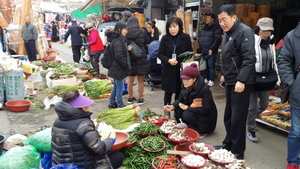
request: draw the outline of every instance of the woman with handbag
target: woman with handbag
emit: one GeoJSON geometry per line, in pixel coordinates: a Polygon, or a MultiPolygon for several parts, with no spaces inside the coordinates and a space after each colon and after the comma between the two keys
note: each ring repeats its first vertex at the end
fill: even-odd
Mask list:
{"type": "Polygon", "coordinates": [[[131,68],[131,72],[129,76],[128,77],[128,93],[129,97],[127,103],[130,104],[137,101],[137,105],[141,105],[145,103],[143,92],[144,94],[144,76],[150,73],[150,67],[148,63],[145,47],[146,47],[146,39],[147,39],[145,31],[141,29],[138,21],[136,17],[130,17],[127,23],[127,27],[128,31],[126,37],[127,37],[128,51],[129,49],[131,68]],[[137,76],[138,84],[138,98],[136,101],[136,99],[133,95],[133,85],[135,76],[137,76]]]}
{"type": "Polygon", "coordinates": [[[276,62],[275,43],[275,39],[272,33],[274,31],[273,24],[273,19],[265,17],[259,19],[255,28],[254,27],[255,37],[255,43],[256,61],[255,65],[256,73],[256,80],[257,82],[252,93],[251,92],[250,99],[247,121],[248,131],[247,135],[249,139],[253,142],[257,143],[258,139],[255,134],[256,128],[256,123],[255,118],[267,108],[269,104],[269,90],[271,90],[275,87],[276,83],[280,86],[280,82],[278,74],[278,70],[276,62]],[[259,99],[259,102],[256,101],[259,99]]]}

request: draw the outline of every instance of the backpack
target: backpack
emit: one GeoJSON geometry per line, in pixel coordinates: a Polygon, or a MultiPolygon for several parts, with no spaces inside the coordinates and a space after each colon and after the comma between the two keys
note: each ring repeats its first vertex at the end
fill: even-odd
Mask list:
{"type": "Polygon", "coordinates": [[[105,50],[103,54],[103,57],[101,59],[101,63],[104,68],[109,69],[112,65],[113,61],[115,58],[113,54],[111,53],[110,48],[110,44],[108,44],[105,48],[105,50]]]}

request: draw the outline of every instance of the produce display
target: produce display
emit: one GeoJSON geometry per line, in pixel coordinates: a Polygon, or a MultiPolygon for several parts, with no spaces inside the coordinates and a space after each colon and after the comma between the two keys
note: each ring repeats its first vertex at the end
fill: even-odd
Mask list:
{"type": "Polygon", "coordinates": [[[198,155],[191,154],[186,156],[185,156],[181,159],[184,164],[188,166],[197,167],[201,167],[205,165],[206,161],[202,156],[198,155]]]}
{"type": "Polygon", "coordinates": [[[140,108],[137,104],[133,104],[125,107],[113,109],[108,109],[100,112],[96,117],[97,122],[101,122],[102,121],[109,125],[113,126],[113,128],[121,130],[126,129],[133,124],[141,122],[142,120],[139,113],[141,109],[140,108]]]}
{"type": "Polygon", "coordinates": [[[209,156],[210,159],[213,160],[218,161],[216,162],[226,163],[230,163],[236,160],[235,156],[229,151],[225,149],[218,149],[220,150],[216,150],[212,152],[209,156]]]}
{"type": "Polygon", "coordinates": [[[154,159],[152,163],[152,165],[158,169],[166,169],[170,168],[169,169],[173,168],[176,169],[180,164],[179,159],[171,155],[167,155],[163,156],[159,156],[154,159]]]}
{"type": "Polygon", "coordinates": [[[157,113],[148,108],[143,112],[144,118],[155,116],[161,117],[162,115],[161,114],[157,114],[157,113]]]}
{"type": "Polygon", "coordinates": [[[63,65],[59,67],[58,67],[56,71],[56,74],[63,75],[68,75],[74,73],[74,71],[72,67],[68,66],[63,66],[63,65]]]}
{"type": "Polygon", "coordinates": [[[153,117],[148,117],[148,121],[154,123],[160,122],[161,120],[159,116],[151,116],[153,117]]]}
{"type": "Polygon", "coordinates": [[[98,99],[100,98],[99,96],[110,93],[110,92],[112,88],[112,84],[110,80],[91,80],[84,82],[84,87],[87,94],[90,98],[94,99],[98,99]]]}
{"type": "Polygon", "coordinates": [[[105,76],[106,78],[106,76],[107,75],[103,74],[97,72],[93,69],[89,69],[88,72],[89,75],[90,73],[90,76],[95,77],[105,76]]]}
{"type": "Polygon", "coordinates": [[[36,60],[38,61],[33,61],[32,64],[39,66],[44,64],[43,61],[36,60]]]}
{"type": "Polygon", "coordinates": [[[229,164],[225,166],[226,168],[227,169],[251,169],[251,168],[246,166],[246,164],[245,160],[235,160],[234,162],[229,164]]]}
{"type": "Polygon", "coordinates": [[[47,62],[43,64],[42,68],[46,69],[51,68],[57,68],[61,66],[61,64],[56,62],[57,61],[50,61],[52,62],[47,62]]]}
{"type": "Polygon", "coordinates": [[[194,143],[193,142],[192,147],[195,152],[206,153],[210,153],[210,149],[209,151],[208,147],[205,146],[205,143],[194,143]]]}
{"type": "Polygon", "coordinates": [[[165,142],[161,139],[157,137],[149,136],[145,138],[140,142],[141,147],[146,150],[152,152],[156,152],[161,151],[165,146],[165,142]]]}
{"type": "Polygon", "coordinates": [[[145,121],[145,122],[140,123],[140,125],[133,130],[137,133],[147,134],[152,133],[158,131],[159,128],[155,125],[153,124],[149,121],[145,121]]]}
{"type": "Polygon", "coordinates": [[[46,96],[50,99],[51,99],[56,95],[57,95],[61,97],[62,97],[62,94],[68,91],[74,90],[78,90],[78,85],[76,84],[72,85],[61,85],[55,86],[51,88],[46,88],[45,91],[46,96]]]}
{"type": "Polygon", "coordinates": [[[126,147],[121,149],[120,151],[124,154],[125,158],[122,166],[126,168],[127,169],[148,169],[152,168],[152,164],[151,164],[153,160],[154,159],[158,156],[167,155],[167,150],[171,150],[175,147],[166,139],[166,137],[158,132],[158,133],[155,134],[154,137],[158,137],[162,139],[166,144],[165,148],[161,151],[155,153],[149,152],[141,148],[140,143],[142,139],[143,138],[139,137],[136,143],[130,147],[126,147]]]}
{"type": "Polygon", "coordinates": [[[164,133],[171,133],[175,131],[176,129],[177,131],[176,121],[174,120],[167,120],[169,121],[164,121],[164,122],[160,128],[160,130],[164,133]]]}
{"type": "Polygon", "coordinates": [[[129,132],[131,133],[127,133],[129,134],[129,138],[127,142],[127,143],[131,143],[136,140],[138,139],[138,135],[134,132],[129,132]]]}
{"type": "Polygon", "coordinates": [[[177,141],[182,141],[187,139],[186,132],[186,128],[181,128],[183,129],[178,129],[172,132],[172,133],[169,138],[170,139],[177,141]]]}

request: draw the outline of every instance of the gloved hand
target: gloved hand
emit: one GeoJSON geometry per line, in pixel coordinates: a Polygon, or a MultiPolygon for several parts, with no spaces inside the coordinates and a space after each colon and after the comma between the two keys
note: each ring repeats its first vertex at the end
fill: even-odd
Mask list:
{"type": "Polygon", "coordinates": [[[116,138],[109,138],[112,142],[114,144],[116,140],[116,138]]]}
{"type": "Polygon", "coordinates": [[[84,46],[88,46],[88,44],[86,43],[81,44],[84,46]]]}

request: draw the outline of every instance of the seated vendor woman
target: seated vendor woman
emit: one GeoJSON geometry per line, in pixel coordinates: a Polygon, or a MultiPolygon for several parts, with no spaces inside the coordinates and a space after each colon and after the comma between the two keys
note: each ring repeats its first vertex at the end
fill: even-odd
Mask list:
{"type": "Polygon", "coordinates": [[[181,92],[178,98],[175,102],[170,105],[164,106],[165,111],[169,111],[174,110],[174,115],[177,122],[180,122],[179,118],[180,119],[189,126],[192,126],[200,135],[200,137],[204,137],[207,134],[212,132],[215,130],[217,118],[217,109],[211,92],[209,88],[205,84],[204,80],[202,76],[200,76],[199,71],[196,64],[192,63],[191,65],[184,68],[181,77],[183,86],[182,87],[181,92]]]}
{"type": "Polygon", "coordinates": [[[55,110],[58,116],[53,124],[52,133],[52,165],[55,166],[59,164],[74,164],[85,169],[115,169],[121,166],[124,158],[123,154],[117,151],[109,151],[112,147],[116,139],[114,138],[108,138],[101,140],[98,132],[91,118],[91,112],[89,112],[89,106],[93,104],[94,101],[79,94],[78,90],[75,90],[64,93],[63,100],[55,105],[55,110]]]}

